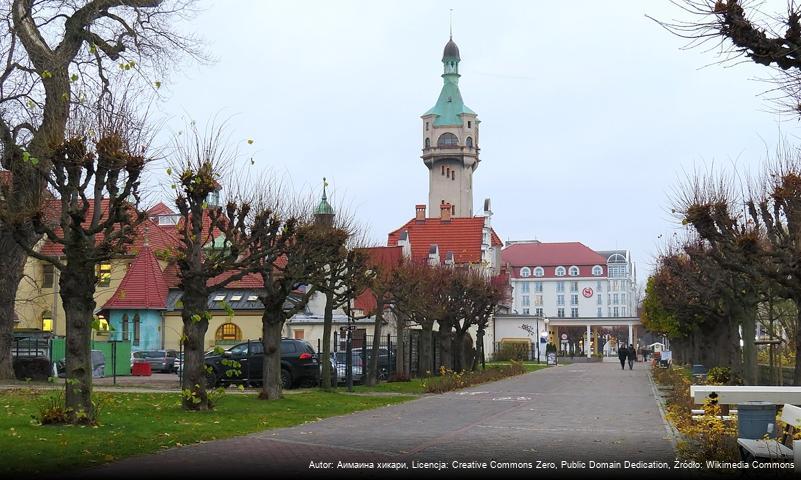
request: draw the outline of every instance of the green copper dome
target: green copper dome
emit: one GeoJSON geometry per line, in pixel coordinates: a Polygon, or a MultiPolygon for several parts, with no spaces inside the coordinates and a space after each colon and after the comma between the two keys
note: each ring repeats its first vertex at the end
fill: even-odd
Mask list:
{"type": "Polygon", "coordinates": [[[443,78],[444,82],[441,92],[435,105],[422,115],[436,115],[433,124],[435,126],[458,126],[463,124],[462,114],[476,114],[472,110],[465,105],[458,87],[458,80],[460,76],[458,72],[458,68],[460,61],[460,56],[458,47],[451,38],[446,45],[443,54],[442,60],[444,68],[443,78]]]}
{"type": "Polygon", "coordinates": [[[332,207],[327,200],[326,189],[327,183],[324,177],[324,183],[323,194],[320,202],[316,208],[314,212],[315,215],[334,215],[334,211],[332,207]]]}

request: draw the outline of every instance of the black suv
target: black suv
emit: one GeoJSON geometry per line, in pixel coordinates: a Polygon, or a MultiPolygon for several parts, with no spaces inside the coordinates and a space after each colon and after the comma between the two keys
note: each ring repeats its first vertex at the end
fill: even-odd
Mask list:
{"type": "MultiPolygon", "coordinates": [[[[206,379],[209,387],[231,384],[243,384],[258,385],[262,384],[264,353],[262,342],[257,340],[238,344],[228,349],[220,355],[212,353],[204,358],[207,369],[206,379]],[[238,368],[222,363],[227,360],[232,360],[240,363],[238,368]],[[231,375],[228,372],[238,372],[231,375]]],[[[281,380],[283,389],[287,389],[297,386],[317,386],[320,381],[320,367],[318,358],[311,344],[303,340],[283,338],[281,342],[281,380]]]]}

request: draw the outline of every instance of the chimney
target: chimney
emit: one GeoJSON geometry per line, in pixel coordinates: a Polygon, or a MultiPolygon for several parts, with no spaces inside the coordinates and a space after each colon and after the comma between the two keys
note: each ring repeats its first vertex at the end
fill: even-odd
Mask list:
{"type": "Polygon", "coordinates": [[[426,205],[424,204],[419,204],[415,206],[416,212],[416,221],[425,221],[426,217],[426,205]]]}
{"type": "Polygon", "coordinates": [[[441,221],[445,222],[449,222],[451,219],[451,214],[452,208],[451,204],[447,203],[444,203],[440,205],[440,215],[441,221]]]}

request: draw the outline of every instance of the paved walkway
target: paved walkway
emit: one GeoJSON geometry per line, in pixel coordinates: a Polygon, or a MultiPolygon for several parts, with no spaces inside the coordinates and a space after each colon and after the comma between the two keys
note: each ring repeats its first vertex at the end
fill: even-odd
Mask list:
{"type": "Polygon", "coordinates": [[[309,424],[174,449],[152,455],[128,459],[81,473],[81,477],[111,478],[135,472],[138,477],[199,474],[205,477],[212,473],[289,471],[308,474],[310,462],[381,462],[386,461],[405,462],[410,469],[413,462],[447,462],[450,468],[452,460],[521,462],[552,461],[663,461],[670,462],[674,457],[670,436],[661,416],[644,364],[637,364],[633,371],[621,371],[618,364],[591,363],[560,366],[448,394],[428,396],[403,404],[332,418],[309,424]]]}

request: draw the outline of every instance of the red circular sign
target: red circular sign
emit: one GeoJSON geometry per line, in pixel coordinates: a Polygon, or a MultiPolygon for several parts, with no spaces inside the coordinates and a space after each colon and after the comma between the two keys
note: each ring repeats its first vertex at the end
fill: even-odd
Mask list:
{"type": "Polygon", "coordinates": [[[593,296],[593,289],[589,287],[582,289],[582,293],[585,298],[589,298],[593,296]]]}

